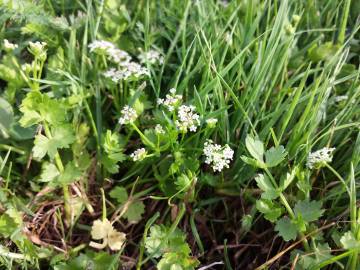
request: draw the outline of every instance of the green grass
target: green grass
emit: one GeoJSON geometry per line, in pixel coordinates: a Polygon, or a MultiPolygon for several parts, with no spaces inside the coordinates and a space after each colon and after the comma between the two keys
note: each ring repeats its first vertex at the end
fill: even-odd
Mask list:
{"type": "Polygon", "coordinates": [[[97,1],[42,0],[0,1],[0,269],[153,269],[340,269],[355,270],[360,267],[360,213],[357,202],[360,171],[360,66],[359,3],[355,1],[264,0],[204,1],[177,0],[97,1]],[[209,139],[218,146],[216,157],[234,151],[233,158],[216,172],[203,153],[209,139]],[[132,58],[134,69],[146,69],[147,74],[126,77],[125,55],[120,61],[113,61],[120,48],[132,58]],[[333,159],[309,165],[309,155],[325,147],[335,149],[327,154],[333,159]],[[166,99],[173,87],[181,97],[171,110],[157,99],[166,99]],[[111,42],[112,50],[90,49],[97,39],[111,42]],[[142,52],[157,51],[162,61],[141,60],[142,52]],[[104,73],[112,68],[123,71],[115,81],[104,73]],[[188,123],[180,117],[183,109],[196,115],[188,123]],[[124,120],[124,106],[131,106],[133,118],[124,120]],[[135,161],[132,154],[140,148],[146,149],[135,161]],[[18,46],[12,50],[5,39],[18,46]],[[216,125],[207,123],[211,118],[217,119],[216,125]],[[164,132],[155,128],[160,124],[164,132]]]}

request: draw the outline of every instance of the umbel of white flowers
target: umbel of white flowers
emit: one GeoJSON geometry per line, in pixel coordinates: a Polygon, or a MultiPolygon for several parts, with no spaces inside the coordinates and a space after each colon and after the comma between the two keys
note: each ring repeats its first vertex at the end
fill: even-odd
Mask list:
{"type": "Polygon", "coordinates": [[[207,140],[204,145],[204,147],[203,152],[206,158],[204,163],[211,165],[212,168],[215,173],[216,171],[220,172],[225,168],[229,168],[230,163],[233,158],[234,152],[227,144],[224,146],[219,145],[212,142],[212,140],[207,140]]]}
{"type": "Polygon", "coordinates": [[[135,110],[129,106],[127,104],[121,111],[121,117],[119,119],[119,124],[123,125],[132,123],[136,120],[138,116],[135,110]]]}
{"type": "Polygon", "coordinates": [[[182,101],[182,95],[177,95],[176,93],[176,89],[174,88],[172,88],[169,90],[170,94],[165,95],[165,99],[159,98],[157,101],[158,105],[163,105],[171,112],[179,106],[181,106],[180,105],[182,101]]]}
{"type": "Polygon", "coordinates": [[[200,124],[199,115],[195,113],[195,107],[193,106],[182,105],[179,107],[178,114],[178,120],[174,121],[178,129],[183,132],[187,132],[189,130],[192,132],[196,132],[197,128],[200,124]]]}
{"type": "Polygon", "coordinates": [[[312,168],[318,169],[325,166],[326,163],[330,163],[332,160],[333,155],[332,155],[335,148],[331,148],[325,147],[321,149],[314,152],[310,153],[307,159],[307,164],[306,164],[309,169],[314,169],[312,168]]]}
{"type": "Polygon", "coordinates": [[[126,52],[118,48],[112,43],[107,41],[101,40],[94,40],[89,46],[90,51],[98,54],[107,56],[108,59],[118,65],[118,69],[112,68],[110,69],[103,74],[106,78],[110,78],[113,82],[117,82],[121,80],[127,80],[131,78],[138,78],[143,76],[147,76],[150,74],[148,69],[133,61],[131,61],[131,56],[126,52]]]}
{"type": "Polygon", "coordinates": [[[147,152],[145,149],[146,148],[140,148],[136,150],[131,154],[130,153],[130,157],[134,160],[132,161],[139,161],[143,160],[146,156],[147,152]]]}
{"type": "Polygon", "coordinates": [[[18,48],[18,45],[10,42],[6,39],[4,39],[3,44],[4,49],[9,52],[14,50],[14,49],[18,48]]]}

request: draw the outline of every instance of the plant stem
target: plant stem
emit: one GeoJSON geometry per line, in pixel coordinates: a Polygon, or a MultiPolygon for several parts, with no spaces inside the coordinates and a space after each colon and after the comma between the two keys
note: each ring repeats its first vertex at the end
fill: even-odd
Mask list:
{"type": "MultiPolygon", "coordinates": [[[[70,198],[70,194],[67,185],[63,185],[62,188],[63,188],[64,204],[65,214],[65,218],[68,223],[71,222],[71,213],[70,198]]],[[[54,157],[55,162],[57,167],[58,168],[60,173],[63,173],[64,171],[64,167],[60,156],[58,152],[59,151],[57,151],[54,157]]],[[[46,122],[43,123],[45,133],[48,138],[51,139],[52,137],[51,131],[50,130],[46,122]]]]}
{"type": "MultiPolygon", "coordinates": [[[[282,191],[279,196],[281,202],[284,206],[286,209],[291,219],[295,219],[295,215],[286,198],[283,194],[282,191]]],[[[306,251],[310,251],[309,243],[302,232],[299,232],[300,238],[304,239],[302,240],[304,248],[306,251]]],[[[272,182],[276,189],[278,189],[278,186],[275,180],[270,172],[266,167],[265,169],[265,171],[270,178],[272,182]]]]}
{"type": "Polygon", "coordinates": [[[346,25],[347,25],[348,17],[350,9],[351,0],[345,0],[345,4],[343,9],[341,25],[340,24],[340,29],[338,37],[338,44],[342,45],[344,43],[345,39],[346,25]]]}

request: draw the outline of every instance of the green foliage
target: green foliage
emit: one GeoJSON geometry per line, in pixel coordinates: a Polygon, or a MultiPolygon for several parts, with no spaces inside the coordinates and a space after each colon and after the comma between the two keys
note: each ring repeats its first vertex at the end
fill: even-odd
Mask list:
{"type": "Polygon", "coordinates": [[[122,205],[122,207],[125,207],[125,212],[123,213],[123,217],[127,219],[129,221],[127,222],[136,223],[140,221],[145,210],[145,207],[143,202],[141,201],[137,201],[133,199],[129,200],[129,197],[127,192],[125,188],[123,187],[117,186],[111,190],[109,194],[111,198],[115,199],[118,203],[122,205]]]}
{"type": "Polygon", "coordinates": [[[279,235],[286,241],[293,240],[295,240],[297,236],[297,229],[296,225],[292,223],[290,219],[287,217],[283,217],[276,222],[275,230],[278,231],[279,235]]]}
{"type": "Polygon", "coordinates": [[[180,269],[189,270],[194,269],[198,265],[198,261],[190,256],[191,249],[186,242],[186,237],[184,233],[178,229],[173,230],[163,225],[153,225],[150,229],[150,235],[146,239],[145,244],[146,250],[149,255],[154,258],[161,258],[157,265],[158,269],[180,269]]]}
{"type": "Polygon", "coordinates": [[[256,268],[337,269],[355,270],[359,268],[360,214],[357,208],[360,146],[360,91],[358,1],[277,1],[273,0],[235,1],[142,1],[0,0],[0,231],[2,243],[0,247],[0,266],[5,269],[109,269],[128,268],[172,270],[189,270],[223,261],[227,270],[247,266],[256,268]],[[335,148],[332,156],[312,156],[322,167],[309,166],[310,154],[325,147],[335,148]],[[290,257],[287,250],[278,260],[274,250],[284,250],[282,241],[300,241],[290,257]],[[265,243],[242,251],[240,258],[232,247],[241,244],[265,243]],[[94,221],[99,225],[95,231],[103,237],[91,238],[94,221]],[[254,243],[253,234],[264,231],[264,226],[270,227],[266,234],[260,234],[254,243]],[[271,259],[263,251],[270,250],[271,259]]]}

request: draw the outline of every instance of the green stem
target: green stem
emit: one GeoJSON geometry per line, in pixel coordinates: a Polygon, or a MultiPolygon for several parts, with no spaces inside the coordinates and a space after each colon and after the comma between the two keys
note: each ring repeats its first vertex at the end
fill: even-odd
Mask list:
{"type": "Polygon", "coordinates": [[[337,171],[331,166],[327,163],[325,163],[325,166],[340,180],[344,186],[349,195],[350,196],[351,196],[350,191],[345,181],[337,171]]]}
{"type": "Polygon", "coordinates": [[[338,42],[341,46],[344,43],[345,39],[346,26],[347,24],[350,8],[351,0],[345,0],[345,3],[343,11],[341,25],[340,24],[340,29],[338,37],[338,42]]]}
{"type": "Polygon", "coordinates": [[[25,151],[21,149],[16,147],[3,144],[0,144],[0,149],[7,150],[7,151],[9,150],[13,152],[17,153],[21,155],[24,155],[26,152],[25,151]]]}
{"type": "MultiPolygon", "coordinates": [[[[64,201],[65,217],[67,222],[70,222],[71,220],[71,213],[70,198],[70,194],[67,185],[64,185],[62,186],[63,190],[64,201]]],[[[58,152],[57,151],[54,157],[54,158],[56,165],[59,170],[60,174],[64,172],[64,167],[60,156],[58,152]]],[[[46,122],[43,123],[45,134],[50,140],[52,137],[52,135],[50,130],[46,122]]]]}
{"type": "MultiPolygon", "coordinates": [[[[279,196],[281,202],[284,206],[286,209],[291,219],[295,219],[295,215],[286,198],[282,192],[281,192],[279,196]]],[[[299,232],[300,238],[304,239],[302,240],[304,248],[306,251],[310,251],[309,243],[302,232],[299,232]]],[[[270,172],[266,167],[264,170],[270,178],[271,181],[276,189],[278,189],[278,186],[274,178],[270,172]]]]}
{"type": "Polygon", "coordinates": [[[156,148],[156,146],[142,133],[134,123],[131,123],[131,125],[140,136],[143,140],[153,148],[156,148]]]}

